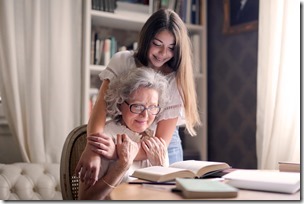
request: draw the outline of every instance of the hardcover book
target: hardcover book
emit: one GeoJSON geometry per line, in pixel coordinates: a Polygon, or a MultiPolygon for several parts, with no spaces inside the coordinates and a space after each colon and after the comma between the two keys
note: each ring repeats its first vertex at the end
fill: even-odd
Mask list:
{"type": "Polygon", "coordinates": [[[180,178],[176,178],[176,188],[180,190],[181,190],[182,194],[185,198],[232,198],[237,196],[238,194],[238,189],[235,188],[223,182],[217,180],[203,179],[194,179],[180,178]]]}
{"type": "Polygon", "coordinates": [[[158,166],[153,166],[139,169],[135,170],[131,176],[141,179],[157,182],[162,182],[171,181],[178,177],[183,178],[200,178],[211,174],[216,172],[230,168],[228,164],[224,162],[203,161],[195,160],[186,160],[184,161],[176,162],[172,164],[168,167],[158,166]]]}

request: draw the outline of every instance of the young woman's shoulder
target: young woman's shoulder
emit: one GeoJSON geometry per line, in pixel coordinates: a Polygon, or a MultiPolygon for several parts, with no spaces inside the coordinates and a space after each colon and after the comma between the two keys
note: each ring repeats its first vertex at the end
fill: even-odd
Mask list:
{"type": "Polygon", "coordinates": [[[134,51],[131,51],[127,50],[125,51],[121,51],[114,54],[111,59],[105,70],[102,71],[99,75],[99,76],[101,80],[105,79],[109,79],[110,80],[114,77],[116,77],[122,73],[127,69],[129,69],[135,66],[134,51]]]}
{"type": "Polygon", "coordinates": [[[114,54],[111,59],[107,67],[113,68],[113,66],[122,65],[133,65],[135,61],[134,60],[134,51],[126,50],[125,51],[121,51],[114,54]],[[126,63],[128,64],[125,64],[126,63]]]}

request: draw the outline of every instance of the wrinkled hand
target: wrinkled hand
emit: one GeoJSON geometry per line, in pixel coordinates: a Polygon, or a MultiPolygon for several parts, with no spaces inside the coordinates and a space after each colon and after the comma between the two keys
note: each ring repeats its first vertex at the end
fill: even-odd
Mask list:
{"type": "Polygon", "coordinates": [[[106,136],[108,135],[100,134],[99,136],[95,136],[93,135],[87,136],[87,141],[90,146],[91,144],[91,150],[96,153],[104,157],[105,158],[112,160],[116,159],[117,157],[115,145],[113,138],[106,136]]]}
{"type": "Polygon", "coordinates": [[[122,135],[118,134],[117,137],[117,143],[116,150],[118,159],[117,161],[121,167],[122,168],[128,169],[130,167],[134,160],[140,148],[138,144],[130,139],[127,135],[123,134],[122,135]]]}
{"type": "Polygon", "coordinates": [[[141,144],[143,149],[146,153],[148,159],[153,166],[168,166],[168,156],[166,142],[161,138],[155,137],[152,137],[142,140],[141,144]]]}

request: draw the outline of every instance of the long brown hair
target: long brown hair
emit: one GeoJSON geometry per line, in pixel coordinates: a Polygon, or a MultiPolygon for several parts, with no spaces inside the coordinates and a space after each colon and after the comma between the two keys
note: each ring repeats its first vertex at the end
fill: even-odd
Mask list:
{"type": "Polygon", "coordinates": [[[192,59],[191,42],[188,35],[188,31],[184,23],[179,16],[179,15],[172,10],[168,9],[160,9],[152,14],[146,22],[140,31],[138,45],[138,49],[135,53],[136,62],[148,67],[148,53],[150,46],[150,42],[152,41],[156,34],[163,30],[167,30],[173,34],[175,38],[174,56],[167,63],[170,68],[176,73],[176,79],[179,91],[183,100],[185,112],[186,120],[186,128],[188,132],[192,135],[196,135],[196,130],[195,132],[194,126],[202,124],[201,123],[198,112],[197,105],[197,99],[194,80],[192,59]]]}

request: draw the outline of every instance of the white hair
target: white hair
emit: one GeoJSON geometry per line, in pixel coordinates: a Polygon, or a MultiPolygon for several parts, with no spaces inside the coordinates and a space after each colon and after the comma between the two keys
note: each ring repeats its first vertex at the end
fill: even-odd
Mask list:
{"type": "Polygon", "coordinates": [[[105,97],[105,101],[107,105],[107,114],[117,122],[122,119],[121,112],[119,108],[120,104],[124,103],[124,101],[128,100],[131,94],[139,88],[144,87],[153,89],[157,91],[159,95],[158,105],[161,107],[161,111],[166,105],[168,101],[168,92],[167,94],[168,81],[166,77],[162,74],[157,72],[151,68],[145,67],[141,67],[137,68],[133,68],[126,72],[122,73],[116,78],[111,80],[109,86],[108,90],[106,92],[105,97]]]}

